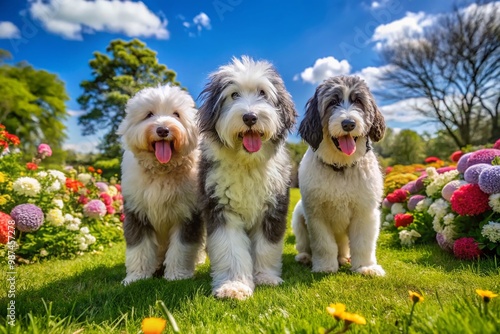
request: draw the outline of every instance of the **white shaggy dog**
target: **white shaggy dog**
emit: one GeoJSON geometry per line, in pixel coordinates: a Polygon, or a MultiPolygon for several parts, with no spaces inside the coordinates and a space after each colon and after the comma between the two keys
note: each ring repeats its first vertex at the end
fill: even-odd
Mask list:
{"type": "Polygon", "coordinates": [[[379,231],[379,207],[383,190],[383,179],[377,159],[370,146],[370,140],[379,141],[383,136],[385,129],[384,119],[376,105],[373,97],[364,81],[355,76],[341,76],[328,79],[318,86],[314,95],[307,103],[305,117],[299,128],[300,135],[310,146],[302,160],[299,169],[299,185],[302,199],[295,207],[291,224],[296,237],[296,247],[299,253],[296,257],[297,262],[309,263],[312,257],[312,271],[317,272],[337,272],[340,264],[346,264],[350,258],[352,271],[367,275],[382,276],[386,273],[377,263],[375,255],[376,243],[379,231]]]}
{"type": "Polygon", "coordinates": [[[152,277],[157,270],[164,266],[164,278],[168,280],[184,279],[193,276],[197,255],[203,240],[203,226],[197,204],[199,195],[197,176],[199,154],[195,104],[190,95],[178,87],[166,86],[142,89],[127,103],[126,116],[119,128],[118,132],[122,137],[125,150],[122,163],[122,186],[125,213],[124,232],[126,243],[126,278],[122,281],[125,285],[137,280],[152,277]]]}
{"type": "Polygon", "coordinates": [[[200,185],[202,196],[202,214],[207,227],[207,249],[211,264],[213,283],[213,294],[220,298],[244,299],[252,295],[255,284],[277,285],[281,283],[281,257],[289,199],[290,162],[284,145],[287,134],[295,122],[296,113],[292,100],[276,70],[267,61],[255,61],[247,57],[242,57],[225,66],[220,67],[211,77],[202,93],[203,103],[199,111],[199,124],[203,138],[201,146],[202,156],[200,167],[200,185]]]}

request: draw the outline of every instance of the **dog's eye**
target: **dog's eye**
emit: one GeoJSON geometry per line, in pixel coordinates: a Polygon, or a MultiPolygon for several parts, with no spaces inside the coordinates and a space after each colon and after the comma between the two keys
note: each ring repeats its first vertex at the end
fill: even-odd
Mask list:
{"type": "Polygon", "coordinates": [[[237,92],[235,92],[231,94],[231,98],[234,100],[239,98],[240,96],[241,95],[237,92]]]}
{"type": "Polygon", "coordinates": [[[180,116],[178,112],[174,112],[173,115],[178,118],[180,118],[180,116]]]}
{"type": "Polygon", "coordinates": [[[146,117],[146,119],[150,118],[154,116],[154,113],[153,112],[149,112],[146,117]]]}
{"type": "Polygon", "coordinates": [[[266,98],[266,94],[264,90],[260,90],[259,92],[259,96],[266,98]]]}
{"type": "Polygon", "coordinates": [[[340,103],[338,99],[332,99],[330,103],[330,107],[335,107],[339,105],[340,103]]]}

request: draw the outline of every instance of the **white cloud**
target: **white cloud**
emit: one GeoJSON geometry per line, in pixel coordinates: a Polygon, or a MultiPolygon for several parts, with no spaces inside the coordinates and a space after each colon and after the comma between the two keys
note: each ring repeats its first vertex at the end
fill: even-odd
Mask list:
{"type": "Polygon", "coordinates": [[[198,30],[199,31],[200,31],[204,28],[208,30],[212,29],[211,28],[211,23],[210,19],[206,13],[202,12],[201,13],[194,17],[193,20],[194,24],[197,26],[198,30]]]}
{"type": "Polygon", "coordinates": [[[85,141],[87,142],[71,143],[67,143],[63,144],[63,149],[67,150],[71,150],[76,152],[85,153],[94,153],[98,152],[97,145],[98,147],[98,142],[96,141],[85,141]]]}
{"type": "MultiPolygon", "coordinates": [[[[300,78],[305,82],[313,84],[317,84],[328,78],[332,76],[341,75],[345,75],[349,74],[351,70],[351,66],[347,60],[343,60],[339,61],[335,58],[331,56],[323,58],[317,59],[312,67],[308,67],[300,74],[300,78]]],[[[297,78],[295,75],[294,80],[297,78]]]]}
{"type": "Polygon", "coordinates": [[[421,114],[416,108],[420,108],[425,107],[427,100],[426,98],[411,98],[409,99],[401,100],[389,105],[381,106],[380,109],[384,117],[386,122],[413,123],[418,123],[429,122],[431,119],[421,114]]]}
{"type": "Polygon", "coordinates": [[[400,38],[417,38],[421,36],[426,28],[434,23],[436,16],[420,12],[417,13],[407,12],[404,17],[386,24],[382,24],[375,28],[372,41],[376,42],[376,49],[380,50],[383,46],[392,44],[400,38]]]}
{"type": "Polygon", "coordinates": [[[20,32],[16,25],[15,25],[11,22],[7,21],[4,21],[0,22],[0,39],[20,38],[21,36],[20,32]]]}
{"type": "Polygon", "coordinates": [[[78,117],[86,113],[84,112],[86,111],[76,110],[67,110],[68,115],[72,117],[78,117]]]}
{"type": "Polygon", "coordinates": [[[77,0],[52,0],[46,1],[38,0],[34,0],[30,5],[29,11],[33,17],[41,22],[46,30],[64,37],[70,39],[82,40],[82,33],[89,31],[102,31],[114,33],[120,33],[130,37],[152,37],[160,39],[169,39],[169,33],[166,27],[168,22],[151,12],[143,2],[139,2],[112,0],[97,0],[93,1],[77,0]]]}
{"type": "Polygon", "coordinates": [[[364,68],[360,71],[353,73],[363,79],[364,79],[370,89],[373,90],[382,89],[383,85],[381,81],[381,77],[383,73],[391,68],[391,64],[378,67],[368,67],[364,68]]]}

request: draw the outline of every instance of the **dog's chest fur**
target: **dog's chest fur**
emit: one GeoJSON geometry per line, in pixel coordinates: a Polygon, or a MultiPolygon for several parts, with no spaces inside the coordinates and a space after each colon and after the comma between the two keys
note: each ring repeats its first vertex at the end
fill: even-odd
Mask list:
{"type": "Polygon", "coordinates": [[[224,205],[229,213],[237,215],[244,225],[243,227],[248,230],[261,222],[268,208],[276,205],[276,194],[283,192],[287,185],[285,181],[290,176],[286,164],[287,158],[280,149],[278,153],[268,158],[269,153],[264,148],[263,152],[256,153],[252,156],[245,152],[241,151],[236,154],[223,148],[208,152],[207,155],[213,164],[207,175],[205,186],[206,190],[213,189],[213,196],[217,197],[219,204],[224,205]]]}

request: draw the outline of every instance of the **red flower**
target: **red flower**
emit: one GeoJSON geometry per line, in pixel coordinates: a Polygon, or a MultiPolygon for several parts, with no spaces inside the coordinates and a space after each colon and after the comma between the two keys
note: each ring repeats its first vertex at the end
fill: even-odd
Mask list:
{"type": "Polygon", "coordinates": [[[99,174],[102,174],[102,170],[101,169],[97,169],[97,171],[95,171],[99,174]]]}
{"type": "Polygon", "coordinates": [[[395,225],[397,228],[400,227],[405,227],[410,225],[413,221],[413,215],[409,214],[407,214],[399,213],[394,216],[395,225]]]}
{"type": "Polygon", "coordinates": [[[111,205],[107,205],[106,208],[108,214],[114,214],[116,212],[115,208],[111,205]]]}
{"type": "Polygon", "coordinates": [[[398,189],[393,192],[387,195],[387,200],[392,203],[401,203],[406,201],[408,195],[408,191],[402,189],[398,189]]]}
{"type": "Polygon", "coordinates": [[[122,221],[122,223],[125,219],[125,215],[123,212],[120,216],[120,221],[122,221]]]}
{"type": "Polygon", "coordinates": [[[8,143],[6,141],[2,140],[0,140],[0,147],[2,147],[3,145],[4,149],[6,149],[8,148],[8,143]]]}
{"type": "Polygon", "coordinates": [[[79,203],[84,205],[88,203],[89,201],[89,200],[86,196],[82,195],[81,195],[78,200],[79,203]]]}
{"type": "Polygon", "coordinates": [[[65,186],[66,184],[66,188],[72,190],[73,192],[77,192],[81,186],[82,187],[83,187],[83,183],[80,182],[80,181],[69,178],[67,178],[66,181],[65,186]]]}
{"type": "Polygon", "coordinates": [[[456,257],[460,259],[467,260],[472,260],[476,259],[481,255],[481,251],[478,246],[478,244],[473,238],[469,237],[463,237],[465,238],[460,238],[455,241],[453,247],[453,252],[456,257]]]}
{"type": "Polygon", "coordinates": [[[389,166],[387,168],[386,166],[385,173],[386,174],[388,174],[392,172],[393,168],[394,167],[389,166]]]}
{"type": "Polygon", "coordinates": [[[106,193],[102,192],[99,196],[102,200],[106,206],[107,206],[111,205],[113,201],[110,195],[106,193]]]}
{"type": "Polygon", "coordinates": [[[12,221],[12,217],[7,214],[2,212],[0,212],[0,244],[7,244],[8,240],[9,232],[9,221],[12,221]]]}
{"type": "Polygon", "coordinates": [[[89,166],[88,169],[89,172],[95,172],[95,168],[91,166],[89,166]]]}
{"type": "Polygon", "coordinates": [[[463,152],[459,150],[460,151],[456,151],[451,154],[450,159],[450,160],[454,162],[458,162],[460,158],[461,158],[463,154],[464,156],[464,152],[463,152]]]}
{"type": "Polygon", "coordinates": [[[20,143],[20,142],[19,138],[15,135],[7,133],[6,132],[5,137],[8,138],[6,139],[10,141],[12,145],[19,145],[20,143]]]}
{"type": "Polygon", "coordinates": [[[495,143],[493,147],[493,148],[498,149],[500,149],[500,139],[498,139],[495,143]]]}
{"type": "Polygon", "coordinates": [[[122,185],[118,184],[113,185],[116,187],[119,192],[121,192],[121,186],[122,185]]]}
{"type": "Polygon", "coordinates": [[[440,161],[440,159],[436,157],[432,156],[431,157],[427,157],[425,160],[425,163],[432,163],[440,161]]]}
{"type": "Polygon", "coordinates": [[[26,165],[26,168],[29,170],[34,170],[38,169],[38,165],[34,163],[30,162],[29,161],[26,165]]]}
{"type": "Polygon", "coordinates": [[[463,216],[470,215],[468,216],[478,215],[490,209],[489,204],[489,195],[483,192],[477,184],[467,184],[462,186],[454,192],[450,200],[452,210],[463,216]]]}

